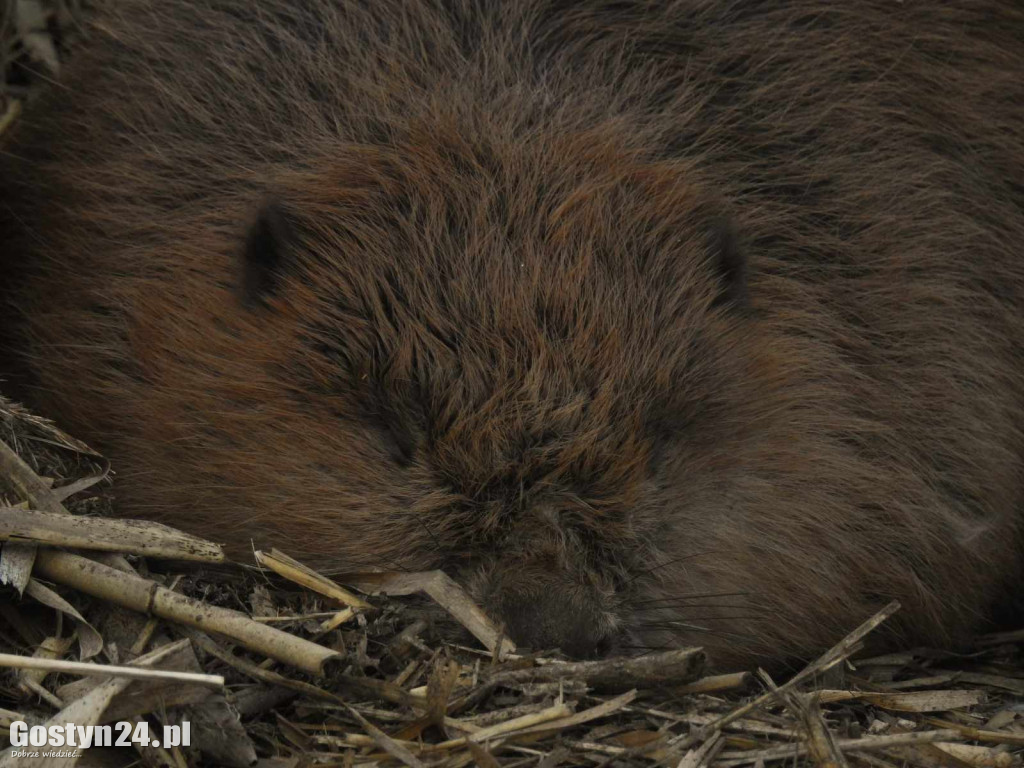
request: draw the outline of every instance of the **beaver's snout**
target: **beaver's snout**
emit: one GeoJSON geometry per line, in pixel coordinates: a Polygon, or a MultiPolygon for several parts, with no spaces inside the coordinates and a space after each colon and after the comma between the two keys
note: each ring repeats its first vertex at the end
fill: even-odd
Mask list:
{"type": "Polygon", "coordinates": [[[572,658],[591,658],[606,654],[612,647],[616,623],[608,595],[581,575],[545,563],[520,563],[494,572],[484,577],[483,602],[487,611],[503,624],[507,633],[519,646],[533,650],[559,649],[572,658]]]}

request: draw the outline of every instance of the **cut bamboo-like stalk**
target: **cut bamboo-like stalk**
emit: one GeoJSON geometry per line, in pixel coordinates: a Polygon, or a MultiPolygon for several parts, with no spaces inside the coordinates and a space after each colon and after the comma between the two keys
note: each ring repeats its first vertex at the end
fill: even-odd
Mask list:
{"type": "Polygon", "coordinates": [[[316,675],[323,674],[325,663],[338,657],[337,652],[255,621],[242,613],[204,603],[175,592],[147,579],[123,572],[80,556],[49,549],[40,549],[36,561],[36,571],[44,577],[130,609],[225,636],[254,651],[316,675]]]}
{"type": "Polygon", "coordinates": [[[215,562],[224,560],[224,553],[220,545],[184,533],[168,526],[148,521],[89,517],[53,512],[12,508],[0,508],[0,540],[31,544],[117,552],[159,558],[215,562]]]}
{"type": "Polygon", "coordinates": [[[704,694],[735,690],[747,687],[752,677],[751,672],[738,672],[711,676],[701,678],[693,682],[675,689],[674,693],[685,694],[704,694]]]}
{"type": "MultiPolygon", "coordinates": [[[[339,696],[309,683],[289,678],[271,670],[264,669],[241,658],[228,653],[201,632],[188,630],[189,635],[198,647],[223,661],[243,673],[259,681],[285,687],[306,695],[323,699],[347,708],[348,703],[339,696]]],[[[393,684],[371,678],[342,675],[335,675],[331,680],[343,690],[348,690],[364,698],[381,700],[420,709],[426,709],[426,700],[422,697],[416,696],[393,684]]]]}

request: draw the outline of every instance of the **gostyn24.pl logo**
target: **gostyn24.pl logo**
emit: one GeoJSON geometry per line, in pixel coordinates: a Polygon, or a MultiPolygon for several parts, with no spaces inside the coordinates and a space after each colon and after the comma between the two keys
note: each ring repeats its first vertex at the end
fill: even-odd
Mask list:
{"type": "Polygon", "coordinates": [[[149,723],[141,719],[138,723],[123,721],[108,725],[94,725],[80,726],[72,723],[30,726],[22,721],[13,721],[10,726],[10,742],[14,756],[41,757],[43,753],[32,753],[31,748],[47,747],[56,748],[87,748],[93,746],[148,746],[159,747],[190,746],[190,722],[185,721],[178,725],[163,725],[160,738],[151,738],[149,723]]]}

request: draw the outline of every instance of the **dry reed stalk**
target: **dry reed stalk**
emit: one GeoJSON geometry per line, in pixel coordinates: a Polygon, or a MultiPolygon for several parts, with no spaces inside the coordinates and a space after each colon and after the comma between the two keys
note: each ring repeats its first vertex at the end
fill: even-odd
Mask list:
{"type": "Polygon", "coordinates": [[[80,556],[42,548],[37,555],[36,571],[45,577],[91,595],[139,612],[225,636],[256,652],[318,676],[324,674],[325,664],[339,657],[337,652],[253,620],[239,612],[207,604],[177,593],[150,580],[123,572],[80,556]]]}
{"type": "Polygon", "coordinates": [[[656,653],[634,658],[615,658],[592,661],[553,664],[510,671],[499,671],[491,675],[489,682],[506,685],[516,683],[531,683],[571,679],[581,681],[588,686],[607,691],[624,690],[636,687],[663,687],[676,686],[696,680],[703,670],[706,658],[701,648],[687,648],[656,653]]]}
{"type": "Polygon", "coordinates": [[[763,670],[759,670],[760,676],[768,688],[784,703],[806,734],[807,746],[811,758],[819,768],[848,768],[848,763],[844,755],[837,747],[834,736],[824,721],[817,701],[813,698],[800,696],[794,689],[790,688],[785,691],[780,691],[770,676],[763,670]]]}
{"type": "Polygon", "coordinates": [[[880,611],[860,625],[829,650],[776,690],[768,692],[739,707],[707,727],[713,730],[720,730],[726,725],[740,718],[776,697],[780,691],[790,690],[806,680],[831,668],[845,659],[857,649],[862,639],[900,609],[898,601],[892,601],[880,611]]]}
{"type": "Polygon", "coordinates": [[[319,573],[276,549],[272,549],[270,552],[256,551],[255,556],[258,564],[271,570],[292,582],[335,600],[351,608],[366,611],[373,610],[373,606],[319,573]]]}
{"type": "Polygon", "coordinates": [[[861,691],[819,690],[809,694],[820,703],[836,703],[846,701],[861,700],[883,709],[898,712],[933,712],[946,711],[979,705],[985,701],[986,697],[983,691],[975,690],[947,690],[921,691],[902,693],[878,693],[861,691]]]}
{"type": "Polygon", "coordinates": [[[724,743],[720,732],[714,734],[700,746],[687,752],[680,760],[675,768],[703,768],[713,761],[721,749],[724,743]]]}
{"type": "MultiPolygon", "coordinates": [[[[884,750],[894,747],[932,743],[947,740],[955,737],[956,732],[948,729],[900,734],[886,736],[875,736],[858,739],[841,739],[835,741],[836,747],[843,752],[884,750]]],[[[758,750],[753,750],[743,753],[720,753],[720,760],[715,764],[727,768],[755,763],[790,759],[807,756],[812,752],[808,745],[789,745],[758,750]]]]}
{"type": "Polygon", "coordinates": [[[466,594],[464,590],[441,570],[416,573],[359,573],[346,575],[340,579],[368,593],[378,592],[394,596],[400,596],[421,592],[428,595],[462,625],[499,659],[505,658],[516,651],[516,645],[498,629],[491,620],[466,594]]]}
{"type": "Polygon", "coordinates": [[[0,667],[30,670],[41,670],[47,673],[61,673],[97,677],[124,678],[129,680],[170,681],[181,683],[204,685],[214,687],[223,687],[225,679],[221,676],[170,671],[123,666],[97,664],[45,658],[20,656],[12,654],[0,653],[0,667]]]}
{"type": "Polygon", "coordinates": [[[102,518],[14,508],[0,508],[0,540],[25,544],[114,552],[159,558],[192,561],[220,562],[226,558],[220,545],[155,522],[136,520],[102,518]]]}
{"type": "Polygon", "coordinates": [[[697,694],[718,693],[745,689],[752,679],[752,674],[746,671],[733,673],[708,676],[679,687],[674,692],[680,694],[697,694]]]}

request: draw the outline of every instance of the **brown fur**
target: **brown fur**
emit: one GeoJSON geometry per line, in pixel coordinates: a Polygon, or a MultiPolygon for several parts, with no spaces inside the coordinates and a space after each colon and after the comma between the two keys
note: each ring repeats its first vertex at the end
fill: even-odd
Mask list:
{"type": "Polygon", "coordinates": [[[118,469],[122,512],[153,517],[231,544],[236,554],[271,543],[318,567],[445,568],[465,581],[521,642],[579,652],[699,643],[724,664],[815,655],[893,597],[905,605],[885,641],[947,643],[978,627],[1020,572],[1024,428],[1024,13],[1015,1],[706,2],[382,1],[119,0],[99,15],[91,51],[25,121],[0,163],[0,215],[15,238],[6,254],[37,406],[107,452],[118,469]]]}

